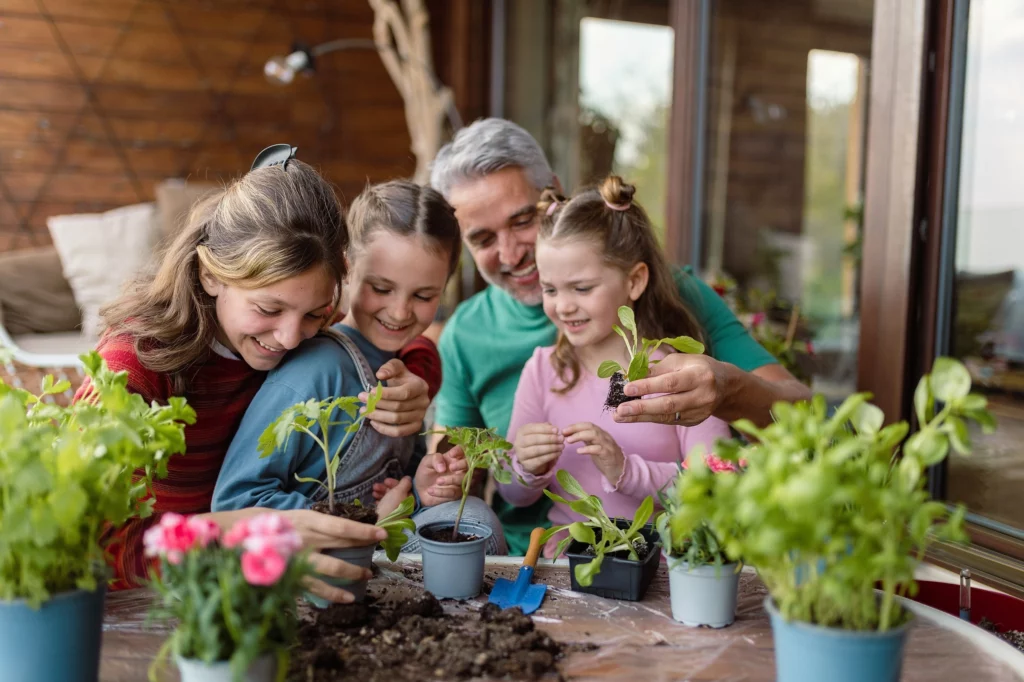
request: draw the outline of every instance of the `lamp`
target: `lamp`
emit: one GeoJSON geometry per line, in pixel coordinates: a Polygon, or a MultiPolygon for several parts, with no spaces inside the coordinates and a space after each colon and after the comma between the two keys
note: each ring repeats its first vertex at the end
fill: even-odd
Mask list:
{"type": "Polygon", "coordinates": [[[290,85],[298,73],[314,71],[317,58],[332,52],[351,49],[372,49],[378,52],[391,78],[403,99],[412,149],[417,161],[414,180],[422,184],[429,180],[429,165],[441,147],[445,118],[454,133],[463,126],[450,89],[441,83],[434,72],[431,61],[428,16],[421,0],[403,0],[404,14],[392,0],[368,0],[374,11],[373,39],[339,39],[308,48],[296,43],[288,56],[276,56],[267,61],[264,68],[265,77],[271,82],[280,85],[290,85]]]}

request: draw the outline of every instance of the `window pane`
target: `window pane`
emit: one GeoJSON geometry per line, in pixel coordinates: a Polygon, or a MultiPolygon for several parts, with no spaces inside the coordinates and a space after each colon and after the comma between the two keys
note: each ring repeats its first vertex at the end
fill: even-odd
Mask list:
{"type": "Polygon", "coordinates": [[[950,339],[951,352],[968,364],[977,389],[985,391],[1000,425],[995,435],[976,435],[972,456],[950,458],[947,495],[951,501],[965,503],[972,512],[1024,529],[1024,368],[1024,179],[1024,89],[1020,88],[1024,64],[1024,4],[1017,0],[974,0],[970,7],[956,237],[956,266],[950,339]]]}
{"type": "Polygon", "coordinates": [[[754,328],[754,335],[793,372],[834,403],[855,392],[859,327],[858,303],[862,190],[873,2],[861,0],[814,1],[798,3],[767,3],[750,0],[722,0],[713,4],[712,44],[707,95],[707,144],[705,214],[701,244],[701,265],[707,277],[725,287],[736,286],[729,298],[754,328]],[[801,342],[810,342],[815,355],[807,355],[801,342]]]}

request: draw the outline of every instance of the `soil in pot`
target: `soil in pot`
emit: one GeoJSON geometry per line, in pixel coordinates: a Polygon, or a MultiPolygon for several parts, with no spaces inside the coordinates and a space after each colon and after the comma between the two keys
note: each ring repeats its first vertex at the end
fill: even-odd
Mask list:
{"type": "Polygon", "coordinates": [[[454,538],[450,528],[424,528],[419,531],[420,536],[428,540],[437,542],[453,544],[473,541],[479,539],[479,536],[460,532],[454,538]]]}
{"type": "Polygon", "coordinates": [[[322,500],[311,505],[312,510],[317,512],[340,517],[350,520],[371,525],[375,525],[378,519],[378,515],[375,508],[365,506],[343,503],[335,503],[333,513],[330,509],[327,500],[322,500]]]}
{"type": "Polygon", "coordinates": [[[566,653],[579,648],[560,644],[543,632],[536,630],[533,621],[517,608],[503,611],[493,604],[486,604],[477,614],[447,615],[435,597],[414,587],[380,600],[359,604],[333,605],[324,611],[303,615],[298,647],[293,653],[289,678],[311,682],[346,679],[368,682],[420,682],[424,680],[461,680],[479,677],[514,680],[536,680],[549,673],[558,673],[557,663],[566,653]]]}
{"type": "Polygon", "coordinates": [[[618,406],[626,402],[637,400],[639,397],[632,397],[628,396],[624,393],[625,379],[621,373],[617,372],[611,376],[609,390],[604,407],[609,410],[613,410],[618,406]]]}
{"type": "Polygon", "coordinates": [[[1022,652],[1024,652],[1024,631],[1016,630],[1000,630],[994,622],[986,618],[983,618],[979,621],[978,626],[1002,639],[1022,652]]]}
{"type": "MultiPolygon", "coordinates": [[[[637,559],[632,559],[627,550],[622,550],[608,554],[605,557],[610,557],[641,562],[647,557],[651,550],[651,546],[642,535],[634,540],[633,547],[637,554],[637,559]]],[[[583,554],[590,556],[595,556],[595,551],[593,545],[589,545],[583,550],[583,554]]]]}

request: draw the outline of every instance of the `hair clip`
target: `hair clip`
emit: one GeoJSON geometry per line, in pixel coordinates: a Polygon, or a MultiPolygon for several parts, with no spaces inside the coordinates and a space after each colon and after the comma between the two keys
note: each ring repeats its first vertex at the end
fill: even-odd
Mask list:
{"type": "Polygon", "coordinates": [[[606,206],[611,209],[617,211],[627,211],[631,207],[631,203],[621,204],[615,204],[605,200],[606,206]]]}
{"type": "Polygon", "coordinates": [[[547,208],[545,213],[546,217],[551,217],[558,208],[560,203],[560,202],[556,201],[552,201],[547,208]]]}
{"type": "Polygon", "coordinates": [[[269,146],[260,152],[256,157],[250,169],[250,171],[262,168],[281,165],[283,170],[287,170],[287,163],[294,158],[298,148],[284,143],[269,146]]]}

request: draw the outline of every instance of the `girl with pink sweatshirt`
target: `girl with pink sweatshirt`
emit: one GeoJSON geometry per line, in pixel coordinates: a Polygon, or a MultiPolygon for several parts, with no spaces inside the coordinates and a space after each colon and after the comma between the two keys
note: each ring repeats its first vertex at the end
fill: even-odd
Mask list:
{"type": "MultiPolygon", "coordinates": [[[[612,359],[625,368],[630,362],[625,342],[612,328],[618,321],[618,307],[632,307],[640,337],[657,339],[686,335],[702,341],[705,335],[680,298],[673,271],[664,258],[644,209],[632,199],[636,188],[611,175],[598,187],[582,191],[567,201],[551,190],[544,191],[539,208],[543,217],[535,254],[542,287],[544,311],[559,329],[556,345],[537,349],[521,373],[508,432],[514,440],[513,467],[522,480],[498,486],[503,498],[516,506],[528,506],[540,498],[544,489],[566,496],[554,477],[558,468],[570,472],[587,492],[599,496],[609,516],[632,518],[640,503],[672,480],[687,453],[699,444],[710,454],[717,439],[730,437],[726,423],[712,416],[696,426],[616,423],[605,405],[609,395],[609,381],[596,376],[600,363],[612,359]]],[[[548,514],[550,523],[557,525],[584,519],[564,505],[556,503],[548,514]]],[[[555,536],[543,550],[550,558],[560,538],[555,536]]],[[[659,360],[672,348],[662,345],[652,359],[659,360]]]]}

